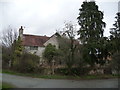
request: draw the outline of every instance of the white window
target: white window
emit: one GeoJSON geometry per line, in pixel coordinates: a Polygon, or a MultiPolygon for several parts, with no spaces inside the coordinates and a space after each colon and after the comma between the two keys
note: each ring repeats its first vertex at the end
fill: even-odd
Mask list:
{"type": "Polygon", "coordinates": [[[38,50],[38,46],[30,46],[30,50],[38,50]]]}

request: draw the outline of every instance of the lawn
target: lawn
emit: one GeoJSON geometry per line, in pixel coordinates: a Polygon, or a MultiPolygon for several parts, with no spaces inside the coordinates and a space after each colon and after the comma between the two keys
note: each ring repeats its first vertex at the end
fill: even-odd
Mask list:
{"type": "Polygon", "coordinates": [[[3,81],[1,86],[0,84],[0,88],[5,89],[11,88],[15,88],[15,86],[11,84],[4,82],[3,81]]]}

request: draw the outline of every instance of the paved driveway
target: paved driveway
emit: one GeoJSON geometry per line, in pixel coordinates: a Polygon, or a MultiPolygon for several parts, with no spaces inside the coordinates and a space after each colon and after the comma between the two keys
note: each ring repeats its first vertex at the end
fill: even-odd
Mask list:
{"type": "Polygon", "coordinates": [[[17,87],[22,88],[118,88],[118,79],[111,79],[95,80],[60,80],[50,79],[46,79],[34,78],[28,77],[18,76],[14,75],[2,74],[2,81],[13,84],[14,85],[17,87]]]}

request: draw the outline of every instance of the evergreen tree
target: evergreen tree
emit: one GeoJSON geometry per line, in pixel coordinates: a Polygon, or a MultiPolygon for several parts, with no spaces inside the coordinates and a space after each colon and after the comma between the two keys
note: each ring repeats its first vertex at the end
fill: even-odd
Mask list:
{"type": "Polygon", "coordinates": [[[43,54],[44,58],[46,58],[49,64],[50,63],[51,63],[54,58],[58,53],[57,54],[57,50],[55,46],[51,44],[48,44],[45,49],[44,53],[43,54]]]}
{"type": "Polygon", "coordinates": [[[119,71],[120,67],[120,62],[119,64],[120,60],[120,13],[119,11],[116,15],[115,19],[116,19],[115,23],[112,25],[115,27],[111,28],[110,33],[111,33],[110,38],[110,44],[111,48],[110,51],[112,54],[112,61],[111,66],[112,64],[112,69],[118,71],[118,74],[120,74],[120,69],[119,71]]]}
{"type": "Polygon", "coordinates": [[[98,7],[95,2],[82,2],[84,3],[80,6],[83,8],[79,9],[80,11],[78,19],[77,17],[79,25],[81,26],[79,31],[78,32],[79,36],[80,34],[80,38],[83,42],[83,43],[87,42],[85,43],[89,43],[89,40],[91,43],[91,40],[97,40],[102,37],[103,37],[103,35],[104,29],[103,29],[105,26],[105,22],[102,21],[103,17],[103,13],[102,12],[98,10],[98,7]]]}
{"type": "Polygon", "coordinates": [[[17,67],[17,66],[19,63],[22,57],[23,51],[22,41],[20,37],[18,37],[18,40],[14,41],[13,48],[14,46],[14,51],[13,58],[14,56],[13,60],[14,58],[13,63],[13,67],[17,67]]]}
{"type": "Polygon", "coordinates": [[[114,24],[113,23],[114,28],[111,28],[111,32],[110,30],[111,36],[110,36],[112,48],[113,50],[111,51],[116,52],[120,51],[120,12],[119,12],[115,15],[117,15],[115,18],[116,20],[114,24]]]}
{"type": "Polygon", "coordinates": [[[55,57],[59,55],[59,53],[58,49],[56,49],[55,45],[50,44],[49,43],[46,47],[44,52],[43,53],[44,58],[47,59],[47,62],[50,67],[50,68],[52,72],[50,73],[54,74],[54,66],[53,65],[55,61],[54,62],[55,57]]]}
{"type": "MultiPolygon", "coordinates": [[[[78,32],[78,35],[80,35],[80,39],[82,43],[84,46],[84,52],[85,50],[83,57],[84,55],[85,59],[91,66],[95,64],[96,63],[98,63],[98,54],[101,54],[102,52],[103,51],[99,48],[103,47],[100,45],[103,45],[102,42],[104,29],[106,25],[104,21],[103,23],[103,12],[99,11],[98,8],[98,7],[94,1],[86,2],[85,0],[81,6],[79,15],[77,19],[78,19],[78,23],[80,26],[80,28],[78,32]]],[[[103,56],[101,56],[102,58],[103,60],[103,56]]]]}

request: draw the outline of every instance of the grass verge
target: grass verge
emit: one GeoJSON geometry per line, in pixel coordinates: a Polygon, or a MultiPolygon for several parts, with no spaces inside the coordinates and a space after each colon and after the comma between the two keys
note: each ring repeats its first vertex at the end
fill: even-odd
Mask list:
{"type": "Polygon", "coordinates": [[[11,88],[15,88],[15,86],[11,84],[4,82],[2,82],[2,84],[0,88],[2,88],[2,90],[5,89],[11,88]]]}
{"type": "Polygon", "coordinates": [[[32,73],[19,73],[14,71],[6,70],[2,70],[2,73],[11,74],[13,75],[26,76],[37,78],[51,79],[74,79],[79,80],[83,79],[81,80],[86,79],[105,79],[114,78],[118,78],[119,77],[120,79],[120,76],[116,75],[92,75],[78,76],[70,76],[66,75],[68,76],[64,75],[44,75],[32,73]]]}

